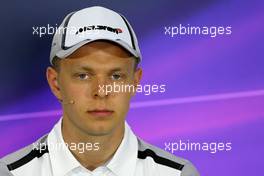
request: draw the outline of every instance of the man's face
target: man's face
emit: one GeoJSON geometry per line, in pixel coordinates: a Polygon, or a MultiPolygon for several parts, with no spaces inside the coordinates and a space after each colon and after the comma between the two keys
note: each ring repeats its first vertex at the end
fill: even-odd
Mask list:
{"type": "Polygon", "coordinates": [[[135,69],[135,59],[126,51],[121,47],[108,42],[98,41],[83,46],[76,51],[66,59],[60,60],[59,67],[59,72],[50,67],[47,70],[47,78],[52,91],[57,98],[63,100],[63,116],[75,127],[90,135],[96,135],[98,136],[108,134],[123,124],[128,111],[131,97],[134,95],[134,92],[113,92],[106,94],[106,92],[102,90],[103,85],[111,85],[115,82],[116,85],[132,85],[136,86],[140,81],[142,73],[141,69],[135,69]],[[74,104],[68,103],[73,100],[74,104]]]}

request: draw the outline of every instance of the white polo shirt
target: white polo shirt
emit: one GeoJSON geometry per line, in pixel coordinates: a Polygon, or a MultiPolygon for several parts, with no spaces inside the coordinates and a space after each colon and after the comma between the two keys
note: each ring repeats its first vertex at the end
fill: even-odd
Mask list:
{"type": "MultiPolygon", "coordinates": [[[[53,175],[60,176],[102,176],[120,176],[122,175],[131,176],[135,173],[127,171],[135,170],[136,163],[138,147],[137,142],[137,138],[130,129],[130,128],[126,123],[125,128],[125,133],[121,143],[113,157],[105,164],[99,167],[92,171],[90,171],[82,166],[65,145],[63,146],[67,149],[58,150],[50,149],[49,152],[53,175]]],[[[55,146],[64,142],[61,131],[61,119],[55,126],[49,135],[47,140],[49,146],[51,145],[55,146]]]]}
{"type": "Polygon", "coordinates": [[[0,175],[3,176],[199,176],[198,172],[190,162],[181,158],[177,157],[158,148],[146,143],[142,139],[137,138],[126,122],[125,127],[125,132],[122,141],[117,150],[111,159],[101,166],[91,171],[82,166],[78,160],[73,155],[67,146],[66,146],[62,136],[61,127],[62,118],[60,119],[49,134],[44,136],[34,143],[20,150],[5,157],[0,160],[0,175]]]}

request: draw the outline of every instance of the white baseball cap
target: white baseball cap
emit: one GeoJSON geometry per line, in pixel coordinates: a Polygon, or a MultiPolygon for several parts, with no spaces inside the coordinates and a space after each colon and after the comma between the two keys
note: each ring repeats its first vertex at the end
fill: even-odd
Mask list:
{"type": "Polygon", "coordinates": [[[56,32],[53,37],[50,55],[50,62],[53,66],[53,60],[56,56],[59,58],[64,59],[75,51],[82,46],[88,43],[98,40],[106,40],[120,45],[129,52],[140,61],[142,60],[140,50],[138,44],[137,38],[131,26],[124,16],[112,10],[103,7],[97,6],[93,6],[95,7],[90,7],[68,14],[64,19],[61,25],[57,28],[56,32]]]}

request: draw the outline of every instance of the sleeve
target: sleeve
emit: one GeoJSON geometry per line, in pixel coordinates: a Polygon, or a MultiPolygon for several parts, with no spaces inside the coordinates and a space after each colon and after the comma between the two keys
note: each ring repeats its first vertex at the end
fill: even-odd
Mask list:
{"type": "Polygon", "coordinates": [[[0,162],[0,176],[13,176],[13,175],[8,169],[5,163],[1,161],[0,162]]]}
{"type": "Polygon", "coordinates": [[[185,164],[182,171],[181,176],[200,176],[200,175],[197,170],[192,163],[189,162],[185,164]]]}

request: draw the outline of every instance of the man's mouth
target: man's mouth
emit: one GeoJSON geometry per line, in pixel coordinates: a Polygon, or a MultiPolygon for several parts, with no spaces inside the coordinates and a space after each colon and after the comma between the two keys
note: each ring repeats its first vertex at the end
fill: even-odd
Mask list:
{"type": "Polygon", "coordinates": [[[106,109],[93,109],[95,110],[91,110],[87,111],[90,115],[98,117],[106,117],[112,115],[114,111],[106,109]]]}

